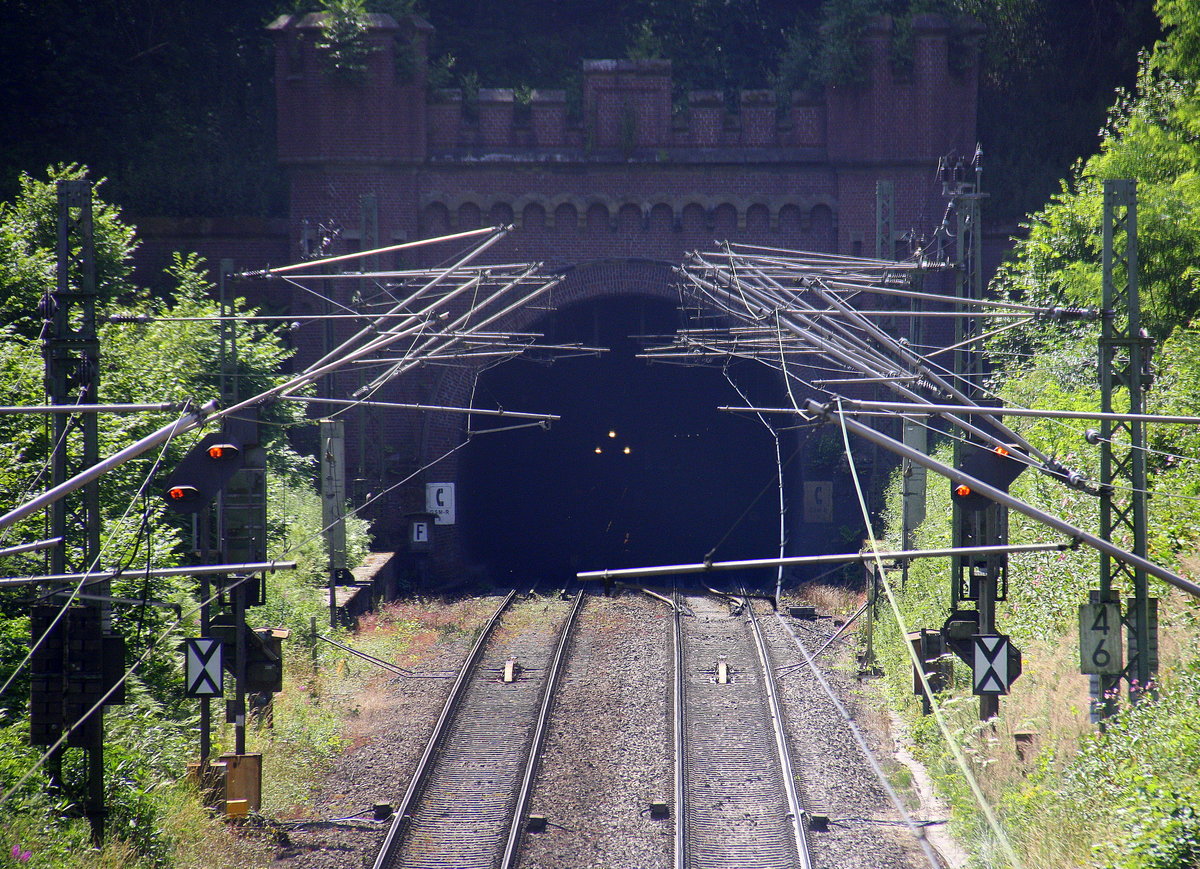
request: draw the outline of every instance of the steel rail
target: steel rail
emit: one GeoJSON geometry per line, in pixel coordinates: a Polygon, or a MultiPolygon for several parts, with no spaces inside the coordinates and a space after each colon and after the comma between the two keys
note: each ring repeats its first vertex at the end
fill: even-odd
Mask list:
{"type": "MultiPolygon", "coordinates": [[[[682,620],[685,608],[679,588],[675,587],[675,677],[674,730],[676,809],[674,869],[691,869],[696,866],[796,865],[803,869],[811,869],[803,842],[796,842],[795,826],[803,812],[797,812],[798,802],[785,793],[784,776],[793,776],[790,764],[782,764],[774,728],[769,736],[765,718],[775,716],[782,721],[779,705],[763,704],[761,690],[740,679],[730,680],[730,687],[741,686],[740,702],[708,699],[719,704],[713,711],[705,703],[702,687],[696,696],[688,688],[687,654],[710,654],[718,650],[735,654],[735,664],[745,659],[746,673],[753,672],[750,635],[745,627],[735,638],[723,628],[714,635],[710,627],[698,621],[694,643],[688,643],[682,620]],[[754,764],[754,794],[728,790],[728,783],[713,786],[727,789],[711,792],[703,788],[696,818],[689,801],[689,789],[700,782],[725,779],[725,770],[737,768],[742,776],[742,764],[754,764]],[[728,813],[728,801],[749,800],[741,809],[761,810],[765,799],[773,803],[777,797],[780,813],[761,814],[753,827],[734,822],[728,813]],[[781,825],[768,833],[756,825],[768,819],[777,819],[781,825]],[[713,838],[714,825],[724,825],[725,837],[713,838]],[[737,738],[730,744],[731,726],[737,727],[737,738]],[[779,774],[780,782],[770,781],[779,774]],[[717,647],[711,641],[719,636],[717,647]]],[[[720,599],[735,612],[750,605],[748,599],[713,589],[705,589],[701,596],[720,599]]],[[[765,669],[769,681],[772,675],[769,665],[765,669]]]]}
{"type": "Polygon", "coordinates": [[[774,670],[759,624],[753,610],[753,604],[743,587],[742,592],[746,617],[754,638],[766,690],[778,760],[789,807],[789,818],[795,840],[800,869],[813,869],[804,827],[804,810],[795,783],[795,773],[788,744],[782,709],[775,683],[774,670]]]}
{"type": "Polygon", "coordinates": [[[686,743],[685,733],[686,721],[684,698],[685,687],[684,678],[682,627],[681,622],[684,607],[677,586],[673,592],[673,616],[674,632],[673,637],[674,663],[673,721],[675,759],[674,770],[675,824],[674,849],[674,869],[686,869],[687,844],[686,743]]]}
{"type": "Polygon", "coordinates": [[[529,747],[529,751],[522,780],[517,793],[517,799],[499,869],[516,869],[525,813],[533,790],[540,760],[541,751],[560,675],[573,634],[573,629],[585,596],[585,590],[581,588],[561,630],[552,662],[548,670],[542,701],[529,747]]]}
{"type": "MultiPolygon", "coordinates": [[[[837,635],[830,638],[817,652],[811,653],[782,613],[776,613],[776,620],[792,640],[804,658],[803,665],[808,667],[818,685],[838,714],[894,807],[914,836],[926,857],[931,869],[940,869],[949,864],[935,856],[935,850],[921,827],[914,823],[903,802],[897,794],[887,775],[880,766],[873,750],[864,737],[850,712],[829,683],[815,658],[837,635]]],[[[865,610],[867,603],[858,612],[865,610]]]]}
{"type": "Polygon", "coordinates": [[[434,759],[444,740],[455,711],[461,699],[471,674],[496,626],[518,593],[514,589],[507,596],[481,631],[450,689],[450,693],[423,752],[373,865],[373,869],[384,869],[385,862],[390,858],[392,849],[403,830],[411,820],[411,813],[427,782],[433,766],[434,759]]]}

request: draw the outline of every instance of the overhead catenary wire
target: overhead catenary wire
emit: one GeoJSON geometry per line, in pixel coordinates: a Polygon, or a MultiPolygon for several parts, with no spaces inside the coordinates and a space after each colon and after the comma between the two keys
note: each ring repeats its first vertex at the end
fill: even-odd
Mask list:
{"type": "Polygon", "coordinates": [[[93,575],[104,554],[117,536],[118,532],[139,498],[149,485],[166,454],[167,447],[177,432],[171,427],[167,427],[165,436],[146,448],[143,452],[158,444],[162,447],[155,461],[143,478],[137,491],[122,515],[117,521],[96,553],[88,570],[76,583],[54,617],[40,636],[33,639],[25,656],[14,668],[0,688],[0,696],[3,696],[65,614],[78,595],[82,592],[89,576],[93,575]]]}
{"type": "MultiPolygon", "coordinates": [[[[966,408],[974,404],[945,378],[957,377],[918,353],[906,343],[897,341],[864,318],[858,318],[859,332],[854,334],[841,330],[835,339],[836,325],[820,326],[811,315],[815,307],[800,300],[797,292],[772,283],[772,276],[759,274],[757,283],[750,282],[755,275],[754,269],[742,264],[738,273],[740,285],[724,290],[713,281],[732,282],[732,276],[719,265],[695,258],[694,262],[678,271],[723,310],[745,322],[746,315],[759,321],[764,311],[773,310],[781,325],[787,328],[795,338],[805,342],[865,377],[880,378],[890,388],[915,405],[935,403],[916,390],[905,387],[901,381],[908,370],[916,369],[935,389],[961,401],[966,408]],[[865,333],[898,356],[894,362],[881,362],[877,348],[865,346],[861,336],[865,333]],[[740,312],[732,300],[748,308],[740,312]]],[[[1028,454],[1024,461],[1061,479],[1081,477],[1001,423],[998,435],[974,425],[947,409],[940,416],[987,443],[1009,449],[1015,442],[1019,452],[1028,454]]],[[[853,314],[847,305],[822,288],[825,284],[809,273],[800,288],[805,292],[822,293],[823,298],[853,314]]],[[[819,392],[836,395],[826,384],[813,383],[819,392]]]]}
{"type": "Polygon", "coordinates": [[[411,249],[434,244],[461,240],[495,232],[500,227],[484,227],[447,235],[399,243],[384,247],[343,255],[313,259],[290,265],[240,273],[235,276],[245,278],[256,278],[283,274],[318,266],[322,266],[344,261],[411,249]]]}
{"type": "MultiPolygon", "coordinates": [[[[169,638],[186,619],[199,612],[201,608],[218,599],[220,595],[252,578],[255,574],[248,574],[229,583],[185,612],[179,613],[174,621],[159,633],[143,652],[90,708],[82,713],[76,721],[64,729],[60,736],[8,790],[0,794],[0,808],[10,799],[38,769],[42,767],[66,741],[72,732],[107,702],[108,698],[131,676],[138,671],[153,651],[169,638]]],[[[352,515],[384,495],[466,446],[468,439],[455,446],[431,462],[366,501],[362,505],[347,512],[347,516],[352,515]]],[[[305,545],[326,532],[327,528],[323,528],[285,550],[283,555],[305,545]]],[[[12,676],[0,691],[0,695],[13,680],[12,676]]]]}
{"type": "Polygon", "coordinates": [[[422,404],[326,398],[290,395],[282,395],[279,400],[306,403],[331,404],[342,406],[361,406],[413,410],[441,411],[477,415],[485,415],[544,421],[561,421],[561,415],[513,411],[503,409],[467,408],[422,404]]]}
{"type": "MultiPolygon", "coordinates": [[[[0,518],[0,530],[49,505],[130,459],[177,435],[193,429],[206,422],[234,415],[245,408],[271,400],[283,393],[301,387],[334,370],[367,354],[418,332],[419,328],[381,334],[365,345],[339,359],[309,370],[244,401],[218,411],[214,401],[194,413],[186,414],[162,429],[89,468],[64,483],[21,505],[0,518]]],[[[535,268],[527,268],[524,276],[531,275],[535,268]]],[[[537,292],[544,292],[548,287],[544,284],[537,292]]],[[[468,281],[466,287],[474,282],[468,281]]]]}
{"type": "Polygon", "coordinates": [[[1060,532],[1077,541],[1158,578],[1196,597],[1200,597],[1200,585],[1114,544],[1010,495],[1006,492],[972,476],[959,469],[952,468],[908,446],[853,419],[849,415],[810,400],[806,405],[809,413],[831,419],[836,416],[840,423],[859,436],[944,477],[966,483],[973,491],[1019,512],[1040,523],[1060,532]]]}

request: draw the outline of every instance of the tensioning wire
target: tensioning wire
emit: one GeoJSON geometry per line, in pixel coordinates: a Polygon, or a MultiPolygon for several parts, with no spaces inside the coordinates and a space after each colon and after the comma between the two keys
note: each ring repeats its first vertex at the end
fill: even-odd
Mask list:
{"type": "MultiPolygon", "coordinates": [[[[89,574],[97,568],[104,553],[114,541],[118,531],[122,529],[138,498],[142,496],[158,469],[174,436],[173,433],[163,444],[158,456],[122,515],[116,520],[116,527],[112,529],[85,573],[89,574]]],[[[88,579],[86,574],[75,586],[44,633],[32,643],[27,653],[0,688],[0,697],[4,694],[31,659],[33,655],[62,618],[81,592],[88,579]]]]}
{"type": "MultiPolygon", "coordinates": [[[[1024,869],[1022,864],[987,800],[951,732],[924,670],[924,666],[910,643],[903,643],[931,707],[938,728],[996,839],[1014,869],[1024,869]]],[[[888,580],[879,554],[880,548],[872,527],[870,515],[859,479],[845,424],[841,403],[839,399],[837,411],[844,447],[857,497],[870,541],[876,565],[877,574],[887,597],[901,635],[906,636],[910,631],[888,580]]]]}
{"type": "MultiPolygon", "coordinates": [[[[109,696],[144,664],[151,653],[168,638],[183,621],[199,611],[204,606],[216,600],[221,594],[250,580],[252,574],[226,585],[190,609],[183,612],[156,637],[145,650],[128,668],[125,672],[93,706],[82,714],[13,785],[9,790],[0,795],[0,806],[4,805],[20,788],[55,752],[67,739],[70,733],[105,703],[109,696]]],[[[464,441],[407,477],[388,487],[358,507],[347,512],[346,517],[353,515],[389,492],[456,452],[469,443],[469,439],[464,441]]],[[[312,535],[286,549],[281,555],[285,555],[311,541],[328,529],[322,528],[312,535]]],[[[75,593],[83,586],[81,582],[75,593]]]]}

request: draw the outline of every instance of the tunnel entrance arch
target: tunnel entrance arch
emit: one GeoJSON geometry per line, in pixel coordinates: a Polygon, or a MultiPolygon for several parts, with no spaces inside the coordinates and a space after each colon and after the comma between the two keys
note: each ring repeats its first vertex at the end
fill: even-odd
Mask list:
{"type": "MultiPolygon", "coordinates": [[[[638,334],[670,334],[678,324],[678,307],[653,297],[622,297],[580,303],[561,310],[547,325],[547,336],[554,342],[578,341],[608,349],[601,356],[564,359],[547,366],[518,359],[479,375],[477,398],[487,405],[548,408],[564,417],[547,431],[527,429],[477,437],[464,452],[459,479],[464,542],[469,559],[493,579],[503,582],[562,581],[580,570],[702,560],[710,552],[721,558],[763,557],[774,553],[778,543],[776,467],[772,439],[760,422],[716,411],[716,407],[741,400],[717,365],[698,368],[652,363],[639,357],[638,334]]],[[[746,362],[736,374],[744,390],[748,380],[762,381],[769,370],[746,362]]]]}
{"type": "MultiPolygon", "coordinates": [[[[548,430],[524,429],[474,436],[468,445],[428,471],[421,482],[456,481],[457,525],[439,527],[430,580],[439,585],[471,580],[501,583],[568,579],[576,570],[702,559],[715,548],[717,558],[767,557],[778,549],[778,493],[773,439],[759,420],[717,412],[716,407],[742,401],[721,370],[727,362],[698,367],[653,363],[636,357],[639,335],[670,335],[686,321],[669,265],[646,261],[598,261],[572,267],[549,305],[519,311],[504,328],[545,333],[550,342],[576,342],[610,348],[600,356],[560,359],[549,365],[519,358],[494,367],[446,370],[431,395],[436,403],[556,413],[564,417],[548,430]]],[[[465,419],[429,416],[421,436],[421,452],[432,460],[467,434],[465,419]]],[[[738,387],[777,403],[782,388],[777,374],[756,363],[733,363],[738,387]]],[[[474,430],[505,426],[502,419],[474,417],[474,430]]]]}

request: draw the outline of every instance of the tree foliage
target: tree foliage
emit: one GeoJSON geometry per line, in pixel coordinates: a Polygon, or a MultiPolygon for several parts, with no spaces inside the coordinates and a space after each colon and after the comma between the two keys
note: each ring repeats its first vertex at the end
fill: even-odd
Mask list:
{"type": "MultiPolygon", "coordinates": [[[[1007,599],[997,605],[997,626],[1026,651],[1025,674],[1005,702],[1003,726],[1033,727],[1041,736],[1037,759],[1015,770],[1000,744],[964,734],[964,742],[996,811],[1026,865],[1061,867],[1092,865],[1113,869],[1186,869],[1200,857],[1200,743],[1200,708],[1196,704],[1200,666],[1195,650],[1198,606],[1152,579],[1151,595],[1158,598],[1163,644],[1155,694],[1122,709],[1098,734],[1086,723],[1086,699],[1065,710],[1069,697],[1086,698],[1076,670],[1076,605],[1085,601],[1098,576],[1098,555],[1083,549],[1024,556],[1009,563],[1007,599]],[[1030,689],[1038,699],[1017,699],[1030,689]]],[[[1041,305],[1100,305],[1102,189],[1105,178],[1134,178],[1138,183],[1138,240],[1144,321],[1155,340],[1155,381],[1147,396],[1147,412],[1191,415],[1200,401],[1200,301],[1194,264],[1200,249],[1196,119],[1200,104],[1195,47],[1200,17],[1199,0],[1159,0],[1167,37],[1143,58],[1135,89],[1118,96],[1095,154],[1079,162],[1052,201],[1028,219],[1028,232],[992,288],[1041,305]]],[[[993,344],[994,391],[1014,406],[1094,411],[1101,405],[1097,375],[1097,324],[1047,323],[993,344]]],[[[1200,426],[1152,425],[1148,430],[1148,556],[1156,562],[1193,574],[1200,539],[1200,426]]],[[[1089,421],[1020,418],[1012,423],[1024,438],[1095,483],[1099,475],[1099,448],[1084,436],[1089,421]]],[[[1041,474],[1026,472],[1010,488],[1015,497],[1097,534],[1097,499],[1041,474]]],[[[945,615],[945,579],[933,567],[915,564],[899,597],[912,626],[934,624],[945,615]]],[[[878,640],[897,698],[912,685],[901,635],[889,626],[878,640]]],[[[917,533],[918,545],[938,545],[949,533],[946,486],[931,492],[928,517],[917,533]]],[[[985,856],[989,837],[956,772],[944,776],[963,828],[973,831],[985,856]]],[[[923,721],[915,726],[931,764],[949,769],[944,742],[923,721]]],[[[1046,540],[1045,529],[1010,511],[1011,542],[1046,540]]],[[[959,701],[969,696],[961,687],[945,696],[943,709],[966,730],[959,701]]],[[[891,502],[892,533],[898,524],[899,497],[891,502]]],[[[1131,590],[1118,581],[1116,591],[1124,597],[1131,590]]]]}
{"type": "MultiPolygon", "coordinates": [[[[158,790],[181,776],[195,737],[194,704],[184,698],[177,646],[182,636],[196,636],[197,585],[190,579],[149,577],[144,569],[178,565],[191,534],[190,522],[168,516],[160,494],[161,481],[201,434],[195,431],[110,471],[101,478],[102,550],[96,567],[121,571],[112,584],[114,596],[135,602],[114,604],[114,628],[125,636],[132,657],[150,651],[128,683],[129,702],[108,714],[109,751],[105,752],[109,830],[144,867],[169,867],[171,846],[156,820],[158,790]],[[147,599],[179,604],[188,617],[177,626],[172,610],[141,605],[147,599]]],[[[219,310],[202,259],[178,254],[168,271],[172,292],[155,296],[129,282],[127,260],[137,238],[115,208],[96,195],[94,207],[101,291],[99,301],[100,403],[191,402],[194,406],[220,396],[219,310]]],[[[13,254],[11,270],[3,272],[6,305],[0,308],[0,404],[43,404],[44,398],[41,323],[28,309],[55,286],[54,224],[55,180],[88,177],[83,167],[52,168],[45,180],[23,175],[19,197],[0,206],[0,246],[13,254]]],[[[322,608],[317,586],[325,583],[326,559],[320,531],[320,499],[313,488],[313,461],[292,451],[286,438],[291,428],[308,424],[298,404],[276,403],[262,407],[260,429],[268,457],[269,500],[268,547],[273,557],[299,562],[299,569],[271,583],[272,607],[256,618],[300,632],[322,608]]],[[[84,765],[80,756],[67,752],[62,791],[47,791],[45,779],[35,775],[0,811],[0,845],[31,845],[46,865],[76,865],[73,854],[86,851],[84,824],[74,823],[84,765]]],[[[46,488],[51,439],[44,418],[38,415],[0,414],[0,491],[7,493],[6,509],[46,488]]],[[[250,319],[229,326],[238,349],[234,374],[242,397],[258,394],[282,379],[291,353],[280,332],[250,319]]],[[[0,794],[31,768],[38,754],[23,747],[27,734],[28,667],[0,697],[0,794]]],[[[29,649],[28,599],[24,590],[0,589],[0,681],[12,676],[29,649]]],[[[101,416],[98,420],[100,455],[107,456],[166,424],[177,412],[101,416]]],[[[45,573],[45,555],[33,553],[0,557],[0,573],[9,577],[45,573]]],[[[4,530],[4,544],[46,537],[41,516],[4,530]]],[[[360,558],[366,547],[365,523],[350,521],[351,558],[360,558]]],[[[81,541],[69,538],[64,545],[78,556],[81,541]]],[[[239,300],[234,310],[251,314],[239,300]]]]}
{"type": "MultiPolygon", "coordinates": [[[[1017,243],[1011,262],[998,274],[996,287],[1010,295],[1048,304],[1100,306],[1100,237],[1104,180],[1120,177],[1137,181],[1139,274],[1144,322],[1153,334],[1162,339],[1200,314],[1200,273],[1196,265],[1200,249],[1200,142],[1196,135],[1200,118],[1200,98],[1195,81],[1182,75],[1196,63],[1191,57],[1182,57],[1173,40],[1161,43],[1145,58],[1134,91],[1120,94],[1104,130],[1099,152],[1078,163],[1049,204],[1029,218],[1026,238],[1017,243]]],[[[1175,2],[1166,4],[1182,15],[1175,2]]],[[[1200,13],[1191,2],[1192,17],[1200,13]]],[[[1191,35],[1184,27],[1185,45],[1191,35]]]]}

